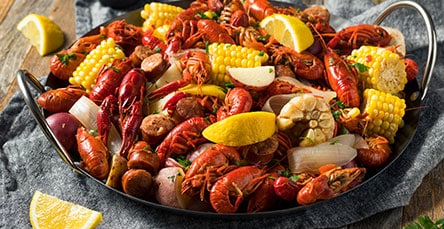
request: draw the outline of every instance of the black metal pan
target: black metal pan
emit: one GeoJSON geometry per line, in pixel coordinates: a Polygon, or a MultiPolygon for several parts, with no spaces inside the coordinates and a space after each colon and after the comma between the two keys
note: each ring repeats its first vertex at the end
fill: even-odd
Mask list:
{"type": "MultiPolygon", "coordinates": [[[[128,195],[120,191],[107,186],[104,182],[93,177],[81,167],[69,153],[61,145],[54,135],[45,119],[45,113],[36,102],[37,95],[31,91],[30,85],[40,93],[45,92],[46,88],[57,88],[66,86],[68,82],[59,80],[50,73],[47,78],[45,85],[43,85],[29,72],[25,70],[19,70],[17,74],[18,83],[26,103],[39,126],[60,157],[75,171],[92,179],[104,187],[116,192],[128,198],[142,203],[155,208],[165,210],[171,213],[220,218],[251,218],[278,215],[289,214],[305,210],[316,205],[325,203],[330,200],[320,201],[308,206],[297,206],[279,210],[249,214],[245,213],[225,214],[219,214],[211,212],[203,212],[174,208],[158,204],[159,203],[144,200],[128,195]]],[[[405,88],[407,108],[419,108],[427,92],[436,59],[437,51],[437,41],[435,29],[431,18],[425,9],[418,3],[411,1],[400,1],[388,6],[377,18],[374,23],[379,25],[390,13],[400,8],[410,8],[415,10],[423,19],[426,27],[428,39],[428,49],[427,60],[423,69],[423,75],[420,82],[414,81],[407,84],[405,88]]],[[[370,171],[365,181],[360,186],[372,179],[377,179],[379,174],[387,168],[391,166],[402,154],[409,144],[415,134],[419,122],[420,114],[420,109],[407,109],[403,119],[405,124],[396,134],[395,144],[392,147],[392,154],[389,163],[381,169],[376,171],[370,171]]],[[[140,16],[140,10],[135,10],[112,20],[103,25],[109,24],[111,21],[124,18],[129,23],[142,26],[143,20],[140,16]]],[[[189,4],[189,1],[174,1],[169,3],[186,8],[189,4]]],[[[288,6],[291,4],[283,1],[271,1],[273,5],[288,6]]],[[[99,26],[89,32],[85,36],[99,33],[99,26]]],[[[347,195],[355,190],[356,188],[340,194],[347,195]]],[[[303,5],[294,5],[294,2],[292,6],[299,8],[304,7],[303,5]]]]}

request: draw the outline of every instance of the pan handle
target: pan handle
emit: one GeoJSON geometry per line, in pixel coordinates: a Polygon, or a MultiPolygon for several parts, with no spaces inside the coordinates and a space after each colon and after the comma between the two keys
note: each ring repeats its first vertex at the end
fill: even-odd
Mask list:
{"type": "Polygon", "coordinates": [[[31,85],[41,93],[45,92],[44,86],[38,81],[36,77],[29,72],[25,70],[19,70],[16,77],[18,82],[19,87],[24,99],[32,114],[34,118],[44,134],[56,150],[56,151],[66,164],[67,164],[77,172],[81,174],[86,175],[84,171],[78,168],[74,163],[69,153],[62,147],[60,143],[55,136],[41,111],[34,98],[31,92],[29,85],[31,85]]]}
{"type": "Polygon", "coordinates": [[[430,15],[423,6],[413,1],[399,1],[389,5],[383,12],[382,11],[373,24],[380,25],[387,16],[397,9],[404,8],[408,8],[415,9],[422,17],[425,23],[426,28],[428,37],[428,50],[427,59],[423,75],[421,82],[420,95],[421,101],[425,98],[429,85],[430,79],[431,79],[437,56],[437,37],[434,24],[430,15]]]}

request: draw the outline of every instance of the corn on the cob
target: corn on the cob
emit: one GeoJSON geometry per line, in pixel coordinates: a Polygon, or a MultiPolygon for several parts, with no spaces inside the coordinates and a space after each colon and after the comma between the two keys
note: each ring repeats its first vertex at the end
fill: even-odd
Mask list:
{"type": "Polygon", "coordinates": [[[367,114],[366,119],[368,122],[366,133],[368,136],[379,135],[383,136],[387,138],[391,144],[394,143],[394,138],[398,128],[402,126],[403,122],[402,118],[404,117],[406,107],[405,100],[393,95],[373,89],[365,89],[363,95],[364,100],[363,103],[363,109],[364,114],[367,114]]]}
{"type": "Polygon", "coordinates": [[[145,4],[143,9],[141,12],[141,17],[145,20],[142,26],[143,31],[153,28],[155,29],[166,24],[167,25],[171,24],[171,23],[180,13],[184,11],[184,9],[180,7],[164,3],[153,2],[149,4],[145,4]]]}
{"type": "Polygon", "coordinates": [[[259,67],[268,60],[268,54],[254,49],[236,45],[220,43],[213,43],[208,46],[208,52],[212,66],[212,71],[210,77],[210,82],[217,85],[223,85],[232,82],[227,74],[227,69],[231,67],[241,67],[246,68],[259,67]]]}
{"type": "Polygon", "coordinates": [[[403,90],[407,80],[404,61],[399,55],[387,49],[373,46],[362,46],[361,48],[352,51],[351,55],[347,58],[368,67],[366,71],[358,73],[366,88],[373,88],[388,93],[394,94],[403,90]]]}
{"type": "Polygon", "coordinates": [[[87,92],[90,92],[95,83],[96,78],[99,72],[103,65],[110,65],[116,59],[123,59],[125,56],[124,52],[118,47],[116,46],[113,38],[108,38],[104,40],[96,47],[86,56],[84,61],[79,65],[73,73],[72,77],[69,78],[69,83],[75,85],[79,85],[85,88],[87,92]]]}

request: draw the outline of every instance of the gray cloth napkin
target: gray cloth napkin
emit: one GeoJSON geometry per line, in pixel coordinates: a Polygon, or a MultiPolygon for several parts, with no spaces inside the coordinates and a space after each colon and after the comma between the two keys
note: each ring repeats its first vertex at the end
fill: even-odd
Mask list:
{"type": "MultiPolygon", "coordinates": [[[[29,205],[34,191],[38,190],[87,207],[103,213],[103,220],[98,228],[247,228],[260,226],[266,228],[315,228],[338,227],[356,222],[382,211],[406,205],[426,174],[444,158],[442,151],[444,147],[444,118],[443,114],[444,104],[444,63],[440,55],[435,68],[428,93],[422,104],[420,120],[417,131],[407,149],[399,159],[377,177],[349,193],[292,214],[254,219],[217,219],[178,214],[153,208],[131,200],[103,187],[90,179],[76,173],[65,164],[52,147],[36,124],[19,93],[12,98],[9,104],[0,114],[0,128],[2,132],[0,136],[0,208],[0,228],[29,228],[29,205]]],[[[400,29],[406,36],[409,55],[420,63],[421,69],[426,58],[425,30],[422,22],[413,11],[403,10],[391,17],[388,24],[400,29]]],[[[353,23],[372,22],[378,13],[390,3],[395,1],[389,1],[375,6],[371,1],[329,0],[327,6],[333,14],[346,18],[353,23]]],[[[97,1],[76,0],[77,31],[79,36],[110,18],[123,13],[128,10],[113,10],[107,7],[103,8],[97,1]]],[[[443,53],[443,2],[439,0],[418,1],[424,5],[433,18],[437,29],[439,44],[439,55],[443,53]]]]}

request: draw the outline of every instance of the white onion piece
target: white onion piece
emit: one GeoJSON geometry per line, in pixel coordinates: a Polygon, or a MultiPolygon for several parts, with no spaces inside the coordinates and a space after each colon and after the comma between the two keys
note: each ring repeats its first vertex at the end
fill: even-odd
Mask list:
{"type": "Polygon", "coordinates": [[[328,141],[328,142],[333,143],[341,143],[352,147],[356,149],[367,149],[370,147],[369,146],[362,136],[357,134],[343,134],[345,135],[340,135],[333,138],[328,141]]]}
{"type": "Polygon", "coordinates": [[[154,101],[150,101],[148,106],[149,112],[150,113],[163,113],[167,114],[167,112],[164,108],[166,103],[172,98],[173,98],[176,93],[177,92],[173,92],[159,99],[154,101]]]}
{"type": "Polygon", "coordinates": [[[347,145],[339,143],[332,144],[331,142],[319,144],[311,147],[296,147],[289,149],[288,154],[289,168],[292,173],[298,173],[307,172],[318,173],[318,169],[322,166],[328,164],[334,164],[338,166],[341,166],[349,162],[355,158],[357,154],[357,150],[347,145]]]}
{"type": "Polygon", "coordinates": [[[332,91],[325,91],[317,89],[309,85],[303,83],[295,78],[286,76],[282,76],[278,77],[274,80],[278,80],[288,82],[298,87],[305,89],[309,91],[316,96],[322,97],[328,104],[329,102],[329,101],[337,96],[336,92],[332,91]]]}
{"type": "MultiPolygon", "coordinates": [[[[86,129],[91,130],[97,130],[97,121],[96,117],[97,113],[100,108],[91,100],[85,96],[83,96],[77,100],[75,104],[70,108],[69,112],[77,118],[86,129]]],[[[108,150],[113,154],[117,154],[120,150],[122,142],[121,136],[113,124],[112,124],[110,131],[108,139],[107,146],[108,150]]]]}
{"type": "Polygon", "coordinates": [[[148,88],[147,93],[149,94],[156,89],[161,87],[171,82],[182,79],[182,72],[178,63],[175,62],[170,60],[171,64],[170,66],[157,81],[148,88]]]}
{"type": "Polygon", "coordinates": [[[192,152],[187,154],[186,159],[191,160],[189,161],[193,162],[195,158],[196,158],[203,152],[207,149],[214,145],[214,143],[204,143],[199,146],[193,151],[192,152]]]}
{"type": "Polygon", "coordinates": [[[406,54],[406,46],[404,37],[401,31],[395,28],[382,26],[390,35],[392,38],[387,46],[390,46],[395,47],[398,52],[403,56],[407,55],[406,54]]]}
{"type": "Polygon", "coordinates": [[[272,96],[268,99],[267,100],[262,108],[263,111],[271,112],[277,114],[275,115],[279,115],[281,110],[284,105],[294,97],[298,94],[278,94],[280,95],[276,95],[272,96]]]}
{"type": "Polygon", "coordinates": [[[342,134],[344,135],[339,135],[335,137],[330,139],[331,140],[327,140],[329,141],[321,144],[334,144],[339,143],[352,147],[354,146],[356,140],[356,136],[353,134],[342,134]]]}

